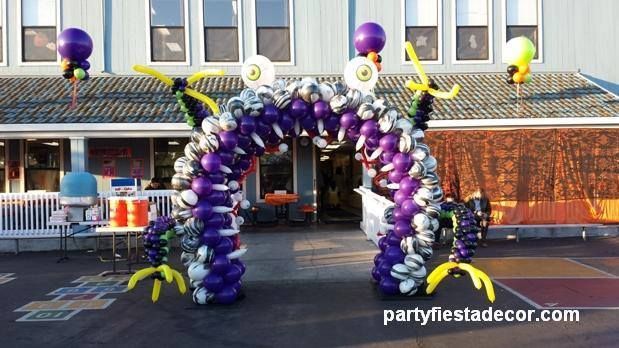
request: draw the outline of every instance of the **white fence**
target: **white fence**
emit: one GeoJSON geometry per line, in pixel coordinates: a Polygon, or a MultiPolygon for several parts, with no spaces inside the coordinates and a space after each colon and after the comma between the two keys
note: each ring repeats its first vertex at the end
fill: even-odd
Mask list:
{"type": "MultiPolygon", "coordinates": [[[[64,227],[54,226],[48,225],[48,221],[53,211],[61,209],[58,198],[59,192],[43,192],[41,193],[6,193],[0,194],[0,239],[34,238],[57,237],[64,227]]],[[[142,192],[142,197],[148,197],[151,202],[156,203],[161,215],[170,215],[172,208],[172,203],[170,198],[174,191],[172,190],[151,190],[142,192]]],[[[109,192],[99,193],[99,204],[103,220],[108,220],[109,214],[109,203],[108,199],[112,194],[109,192]]]]}
{"type": "Polygon", "coordinates": [[[379,234],[381,231],[381,220],[386,209],[394,205],[395,204],[386,198],[379,195],[364,187],[360,187],[354,190],[362,196],[363,221],[360,224],[361,229],[365,232],[368,240],[372,240],[378,246],[379,234]]]}

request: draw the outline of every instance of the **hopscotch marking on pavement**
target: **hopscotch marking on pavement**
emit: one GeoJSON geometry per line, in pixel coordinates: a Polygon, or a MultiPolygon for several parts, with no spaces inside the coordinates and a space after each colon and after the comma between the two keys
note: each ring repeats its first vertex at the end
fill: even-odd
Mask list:
{"type": "Polygon", "coordinates": [[[14,277],[12,277],[16,274],[14,273],[0,273],[0,285],[5,284],[18,278],[14,277]]]}
{"type": "Polygon", "coordinates": [[[33,301],[13,311],[16,312],[28,312],[15,321],[19,322],[62,321],[68,320],[83,310],[99,310],[108,308],[116,299],[102,299],[103,296],[109,294],[118,294],[128,291],[126,283],[131,276],[125,275],[113,275],[108,276],[96,275],[92,276],[83,276],[71,282],[77,286],[71,287],[61,287],[51,292],[46,296],[55,296],[52,300],[33,301]]]}

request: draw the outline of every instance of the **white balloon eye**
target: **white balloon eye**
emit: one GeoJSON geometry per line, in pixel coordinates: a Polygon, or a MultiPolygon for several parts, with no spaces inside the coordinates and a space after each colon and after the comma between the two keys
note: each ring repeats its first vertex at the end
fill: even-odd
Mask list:
{"type": "Polygon", "coordinates": [[[258,87],[262,85],[270,85],[275,79],[274,65],[268,58],[261,55],[256,55],[247,59],[242,66],[241,75],[243,80],[247,87],[256,89],[258,87]]]}
{"type": "Polygon", "coordinates": [[[375,64],[365,57],[356,57],[349,61],[346,66],[344,75],[347,85],[364,93],[369,93],[376,84],[378,79],[378,71],[375,64]]]}

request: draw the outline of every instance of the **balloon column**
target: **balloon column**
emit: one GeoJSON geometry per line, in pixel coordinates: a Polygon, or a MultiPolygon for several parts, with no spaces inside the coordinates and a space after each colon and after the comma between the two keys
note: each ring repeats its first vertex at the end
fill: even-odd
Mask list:
{"type": "MultiPolygon", "coordinates": [[[[172,185],[177,192],[173,199],[176,234],[181,236],[182,262],[188,269],[194,301],[199,304],[214,303],[231,304],[240,296],[241,279],[246,267],[239,259],[247,250],[241,247],[238,228],[244,222],[237,212],[250,207],[240,191],[240,185],[255,156],[261,156],[269,149],[287,150],[282,138],[308,135],[317,147],[326,147],[331,139],[348,140],[356,143],[357,157],[381,183],[390,189],[395,203],[387,236],[380,241],[381,253],[375,257],[376,265],[372,273],[385,294],[414,294],[426,277],[425,262],[431,255],[442,195],[438,177],[435,173],[437,163],[428,146],[423,143],[425,126],[434,98],[451,98],[458,93],[459,86],[454,86],[450,92],[439,91],[423,72],[411,45],[407,42],[407,48],[422,81],[421,85],[410,81],[406,85],[420,91],[416,104],[407,117],[385,100],[376,97],[372,91],[378,79],[376,62],[366,57],[354,57],[345,68],[345,82],[319,82],[312,78],[288,81],[276,79],[273,64],[264,56],[255,56],[247,59],[241,69],[242,79],[248,87],[222,105],[217,105],[209,98],[188,87],[199,77],[212,76],[213,72],[196,74],[189,78],[173,80],[150,68],[134,65],[134,70],[154,76],[171,88],[181,104],[181,111],[189,113],[188,122],[193,128],[184,155],[176,161],[172,185]],[[197,100],[206,103],[212,113],[199,113],[197,100]],[[189,96],[197,101],[187,103],[189,96]]],[[[373,24],[370,36],[367,29],[358,30],[355,43],[362,53],[377,53],[384,45],[384,32],[373,24]]]]}
{"type": "Polygon", "coordinates": [[[453,210],[443,212],[452,216],[455,237],[449,258],[449,261],[440,265],[428,276],[427,281],[428,285],[426,289],[427,294],[433,293],[440,282],[449,275],[457,277],[469,274],[476,289],[481,289],[483,283],[485,287],[487,297],[490,302],[495,302],[495,295],[493,285],[490,279],[485,273],[471,265],[472,257],[475,253],[477,245],[477,234],[478,230],[473,213],[463,204],[457,204],[450,207],[453,210]]]}
{"type": "Polygon", "coordinates": [[[62,58],[61,65],[63,72],[63,77],[70,80],[73,85],[72,100],[72,107],[76,106],[77,88],[79,81],[85,81],[89,79],[89,72],[90,64],[88,60],[93,50],[93,43],[91,37],[84,31],[78,28],[67,28],[61,32],[58,38],[58,51],[62,58]]]}
{"type": "Polygon", "coordinates": [[[509,65],[507,69],[508,76],[507,81],[510,84],[515,84],[520,85],[531,81],[530,69],[529,64],[534,57],[536,52],[535,46],[531,40],[523,36],[513,38],[506,43],[506,59],[509,65]]]}
{"type": "Polygon", "coordinates": [[[170,244],[170,240],[175,237],[174,226],[174,221],[168,217],[159,217],[155,222],[151,222],[144,237],[144,251],[147,258],[151,265],[151,267],[137,271],[130,279],[128,283],[129,290],[133,289],[136,285],[138,281],[142,280],[149,276],[154,279],[154,283],[151,298],[153,302],[157,301],[159,297],[162,281],[171,282],[176,280],[180,294],[186,293],[186,288],[184,280],[181,274],[167,265],[170,244]]]}

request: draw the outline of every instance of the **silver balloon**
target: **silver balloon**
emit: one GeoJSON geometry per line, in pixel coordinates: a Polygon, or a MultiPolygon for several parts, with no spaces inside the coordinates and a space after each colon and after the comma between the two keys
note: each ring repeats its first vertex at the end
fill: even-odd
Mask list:
{"type": "MultiPolygon", "coordinates": [[[[382,109],[382,111],[379,111],[379,118],[378,123],[380,132],[384,134],[391,133],[394,129],[399,115],[396,109],[388,108],[390,109],[382,109]]],[[[380,110],[375,107],[376,111],[380,110]]]]}
{"type": "Polygon", "coordinates": [[[342,81],[331,82],[330,84],[335,92],[336,95],[344,95],[348,92],[348,88],[346,84],[342,81]]]}
{"type": "Polygon", "coordinates": [[[411,177],[418,179],[420,179],[426,176],[427,172],[426,168],[422,162],[414,162],[413,166],[410,169],[408,173],[411,177]]]}
{"type": "Polygon", "coordinates": [[[419,288],[417,284],[414,279],[408,278],[404,280],[402,280],[399,284],[399,289],[400,293],[407,296],[411,296],[417,293],[417,292],[419,288]]]}
{"type": "Polygon", "coordinates": [[[203,232],[204,228],[204,222],[200,219],[192,217],[185,222],[183,226],[185,234],[190,236],[193,237],[197,237],[203,232]]]}
{"type": "Polygon", "coordinates": [[[239,97],[233,97],[228,100],[227,104],[227,108],[229,112],[233,114],[236,118],[241,118],[244,114],[244,100],[239,97]]]}
{"type": "Polygon", "coordinates": [[[200,139],[199,146],[200,150],[205,153],[210,152],[215,152],[219,147],[219,142],[216,135],[211,134],[210,135],[206,135],[201,138],[203,139],[200,139]]]}
{"type": "Polygon", "coordinates": [[[318,86],[322,100],[328,103],[335,95],[335,91],[330,84],[322,83],[318,85],[318,86]]]}
{"type": "Polygon", "coordinates": [[[314,103],[319,100],[320,100],[321,97],[319,88],[317,84],[312,82],[304,82],[298,92],[300,97],[306,102],[309,103],[314,103]]]}
{"type": "MultiPolygon", "coordinates": [[[[405,256],[404,263],[411,271],[414,271],[419,269],[424,266],[425,262],[423,258],[419,255],[414,253],[409,253],[409,254],[405,256]]],[[[416,242],[415,245],[417,249],[418,244],[416,242]]],[[[409,237],[407,238],[416,239],[413,237],[409,237]]]]}
{"type": "Polygon", "coordinates": [[[290,95],[293,99],[299,98],[298,91],[300,87],[300,81],[295,81],[297,80],[289,82],[289,83],[286,88],[286,90],[290,95]]]}
{"type": "Polygon", "coordinates": [[[423,161],[424,164],[427,170],[432,172],[436,171],[437,165],[437,161],[435,157],[431,156],[427,156],[423,161]]]}
{"type": "Polygon", "coordinates": [[[185,165],[188,160],[187,157],[181,157],[177,159],[174,164],[174,169],[176,173],[182,173],[185,165]]]}
{"type": "Polygon", "coordinates": [[[172,178],[171,181],[171,185],[174,190],[180,191],[185,190],[191,187],[191,178],[188,176],[184,174],[180,173],[176,173],[172,178]]]}
{"type": "MultiPolygon", "coordinates": [[[[399,148],[400,152],[405,153],[409,153],[415,146],[415,141],[409,134],[403,133],[400,135],[399,148]]],[[[397,128],[397,124],[396,122],[396,126],[397,128]]]]}
{"type": "Polygon", "coordinates": [[[358,107],[357,112],[357,116],[358,116],[363,120],[368,120],[373,118],[375,114],[375,111],[371,103],[363,103],[358,107]]]}
{"type": "Polygon", "coordinates": [[[191,142],[198,143],[202,136],[204,135],[204,131],[199,127],[193,127],[190,134],[190,140],[191,142]]]}
{"type": "Polygon", "coordinates": [[[227,131],[232,131],[236,129],[238,125],[234,116],[229,112],[222,112],[219,118],[219,126],[222,130],[227,131]]]}
{"type": "Polygon", "coordinates": [[[257,117],[261,114],[264,107],[264,104],[261,99],[254,94],[254,95],[245,99],[244,100],[244,112],[250,115],[250,116],[257,117]]]}
{"type": "Polygon", "coordinates": [[[330,102],[330,106],[333,112],[337,114],[340,114],[344,112],[348,107],[348,100],[346,96],[341,95],[337,95],[332,98],[330,102]]]}
{"type": "Polygon", "coordinates": [[[181,239],[181,246],[182,250],[188,253],[195,253],[197,250],[201,242],[199,238],[193,237],[186,235],[184,235],[181,239]]]}
{"type": "Polygon", "coordinates": [[[412,153],[413,158],[417,161],[422,161],[430,154],[430,150],[428,146],[424,143],[421,142],[417,143],[415,148],[413,152],[412,153]]]}
{"type": "Polygon", "coordinates": [[[348,99],[348,106],[351,108],[357,108],[361,103],[363,97],[363,93],[358,90],[354,89],[349,89],[346,95],[348,99]]]}
{"type": "Polygon", "coordinates": [[[198,161],[202,158],[203,153],[197,144],[193,142],[188,142],[190,143],[187,143],[184,149],[184,153],[186,157],[190,160],[193,160],[198,161]]]}
{"type": "Polygon", "coordinates": [[[187,161],[183,169],[183,174],[184,174],[190,177],[194,177],[198,175],[203,172],[203,169],[199,161],[195,160],[191,160],[187,161]]]}
{"type": "Polygon", "coordinates": [[[272,82],[272,87],[274,91],[281,90],[285,90],[286,88],[286,84],[285,80],[281,79],[277,79],[272,82]]]}
{"type": "Polygon", "coordinates": [[[422,184],[428,188],[432,189],[433,188],[439,185],[439,178],[437,174],[431,171],[426,170],[426,176],[421,179],[422,184]]]}
{"type": "Polygon", "coordinates": [[[256,89],[256,94],[262,101],[265,105],[267,105],[272,104],[273,100],[274,90],[271,86],[263,85],[256,89]]]}
{"type": "Polygon", "coordinates": [[[242,90],[239,95],[240,98],[245,101],[245,100],[253,98],[257,96],[256,91],[251,88],[246,88],[242,90]]]}
{"type": "Polygon", "coordinates": [[[428,216],[436,219],[437,218],[439,217],[441,210],[441,208],[439,204],[435,203],[431,203],[426,206],[423,209],[428,216]]]}

